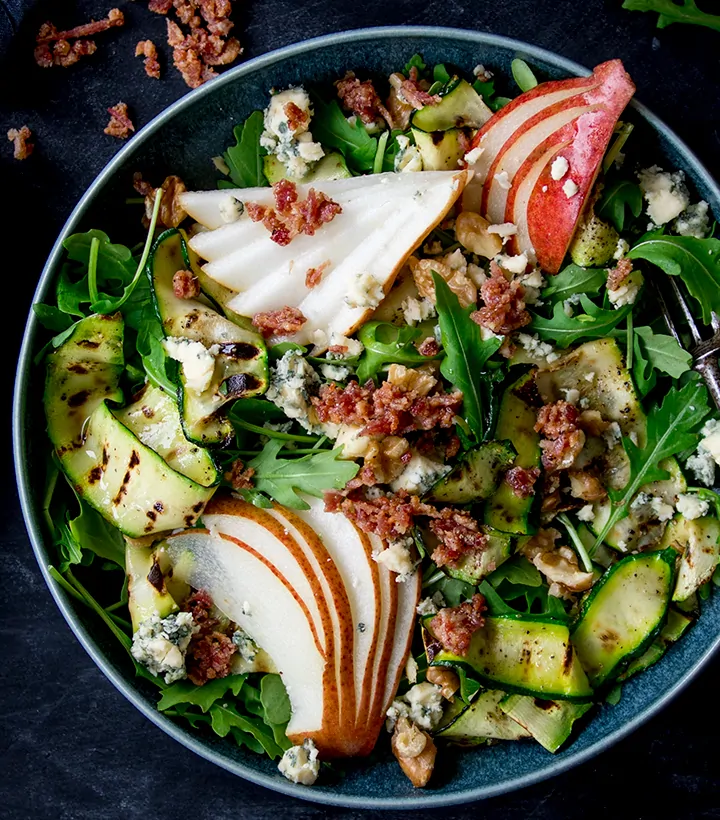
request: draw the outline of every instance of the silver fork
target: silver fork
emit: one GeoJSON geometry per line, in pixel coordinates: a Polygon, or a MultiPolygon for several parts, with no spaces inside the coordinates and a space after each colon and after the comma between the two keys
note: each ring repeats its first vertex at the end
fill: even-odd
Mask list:
{"type": "MultiPolygon", "coordinates": [[[[703,378],[716,405],[720,410],[720,366],[718,362],[718,355],[720,351],[720,320],[715,312],[712,312],[711,326],[714,334],[708,339],[703,338],[685,297],[675,277],[667,275],[663,277],[669,284],[675,301],[686,321],[695,346],[689,351],[693,360],[693,367],[703,378]]],[[[681,346],[685,347],[674,320],[673,314],[661,289],[657,292],[664,320],[670,332],[681,346]]]]}

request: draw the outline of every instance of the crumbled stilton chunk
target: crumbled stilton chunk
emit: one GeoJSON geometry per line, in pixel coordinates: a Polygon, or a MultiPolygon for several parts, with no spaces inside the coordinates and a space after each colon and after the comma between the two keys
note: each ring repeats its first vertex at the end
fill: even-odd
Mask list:
{"type": "Polygon", "coordinates": [[[169,684],[186,677],[185,654],[193,633],[196,629],[192,614],[187,612],[178,612],[161,619],[156,612],[141,623],[133,636],[131,651],[133,657],[147,668],[151,674],[164,677],[165,683],[169,684]]]}
{"type": "Polygon", "coordinates": [[[295,783],[310,786],[316,782],[319,772],[320,762],[318,758],[318,750],[311,739],[305,739],[302,745],[294,746],[284,752],[283,756],[278,766],[279,771],[289,780],[295,783]]]}

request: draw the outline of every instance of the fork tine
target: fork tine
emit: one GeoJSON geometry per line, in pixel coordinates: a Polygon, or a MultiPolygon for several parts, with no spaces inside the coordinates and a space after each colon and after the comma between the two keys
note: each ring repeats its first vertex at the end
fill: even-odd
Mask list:
{"type": "Polygon", "coordinates": [[[719,333],[717,332],[720,331],[720,319],[717,314],[713,311],[711,315],[711,325],[715,333],[719,333]]]}

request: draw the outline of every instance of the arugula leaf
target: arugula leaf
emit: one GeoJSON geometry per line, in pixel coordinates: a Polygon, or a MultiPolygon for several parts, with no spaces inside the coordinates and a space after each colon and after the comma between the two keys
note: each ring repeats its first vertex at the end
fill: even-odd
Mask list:
{"type": "Polygon", "coordinates": [[[469,426],[478,441],[483,441],[485,433],[484,399],[489,378],[485,368],[487,361],[501,346],[501,340],[495,337],[483,341],[480,327],[470,317],[474,309],[472,305],[462,309],[457,296],[452,292],[447,284],[437,273],[433,272],[437,308],[442,341],[446,354],[441,366],[441,374],[463,393],[463,412],[469,426]]]}
{"type": "Polygon", "coordinates": [[[240,692],[246,680],[245,675],[230,675],[226,677],[213,679],[200,686],[194,684],[187,680],[180,680],[168,686],[163,690],[161,698],[157,705],[158,711],[165,711],[176,706],[181,703],[197,705],[205,714],[217,700],[226,696],[230,690],[236,697],[240,692]]]}
{"type": "Polygon", "coordinates": [[[436,571],[440,577],[432,581],[422,593],[431,596],[436,592],[440,592],[448,606],[456,606],[472,597],[475,591],[475,586],[457,579],[452,578],[446,575],[441,571],[436,571]]]}
{"type": "Polygon", "coordinates": [[[142,317],[136,343],[136,348],[149,381],[172,396],[176,391],[176,387],[167,375],[167,357],[162,342],[164,338],[164,331],[152,305],[149,301],[142,310],[142,317]]]}
{"type": "Polygon", "coordinates": [[[720,15],[702,11],[698,8],[695,0],[683,0],[679,3],[674,0],[625,0],[621,8],[643,12],[656,12],[660,14],[657,23],[657,27],[662,29],[674,23],[683,23],[703,26],[720,32],[720,15]]]}
{"type": "Polygon", "coordinates": [[[628,482],[622,490],[608,490],[613,506],[610,516],[599,534],[590,552],[594,552],[613,526],[620,520],[626,517],[630,503],[642,485],[669,477],[667,472],[659,467],[659,462],[686,450],[694,450],[699,439],[698,428],[710,411],[707,389],[699,377],[694,377],[681,388],[672,387],[659,407],[651,408],[647,417],[647,441],[643,447],[638,447],[629,437],[623,437],[622,444],[628,457],[630,470],[628,482]]]}
{"type": "Polygon", "coordinates": [[[357,172],[372,172],[377,148],[377,139],[369,135],[358,117],[353,125],[346,119],[336,99],[327,103],[315,93],[311,93],[314,111],[312,129],[314,138],[325,146],[334,148],[342,153],[350,167],[357,172]]]}
{"type": "Polygon", "coordinates": [[[632,342],[633,348],[632,374],[635,387],[641,398],[644,398],[655,386],[657,382],[657,373],[650,362],[642,347],[641,337],[633,333],[633,340],[632,342]]]}
{"type": "Polygon", "coordinates": [[[692,361],[692,355],[684,350],[673,336],[659,334],[655,334],[650,327],[644,326],[635,328],[635,350],[640,349],[652,367],[674,378],[678,378],[684,373],[691,369],[692,361]]]}
{"type": "Polygon", "coordinates": [[[522,92],[525,92],[538,85],[538,81],[529,65],[523,60],[519,58],[514,58],[511,64],[511,70],[513,78],[522,92]]]}
{"type": "Polygon", "coordinates": [[[261,680],[260,685],[260,700],[265,713],[266,722],[275,725],[285,725],[289,722],[291,715],[291,707],[287,692],[280,676],[276,674],[265,674],[261,680]]]}
{"type": "Polygon", "coordinates": [[[378,139],[377,147],[373,165],[373,174],[381,173],[383,170],[385,153],[387,145],[388,139],[390,135],[388,131],[384,131],[378,139]]]}
{"type": "Polygon", "coordinates": [[[539,587],[542,583],[542,577],[539,571],[527,558],[521,555],[517,555],[502,564],[495,570],[487,576],[487,580],[493,587],[497,587],[502,581],[506,580],[513,584],[519,584],[532,587],[539,587]]]}
{"type": "Polygon", "coordinates": [[[66,331],[73,325],[73,321],[67,313],[60,310],[58,307],[41,303],[35,303],[32,308],[39,322],[47,329],[57,332],[66,331]]]}
{"type": "Polygon", "coordinates": [[[426,70],[427,66],[422,57],[419,53],[415,53],[407,62],[403,69],[403,74],[407,77],[411,72],[412,67],[416,69],[420,75],[426,70]]]}
{"type": "Polygon", "coordinates": [[[436,64],[433,69],[433,83],[439,83],[443,86],[451,80],[451,76],[447,70],[446,66],[443,64],[436,64]]]}
{"type": "Polygon", "coordinates": [[[255,424],[261,425],[267,422],[275,423],[280,422],[287,421],[287,418],[282,410],[270,401],[264,399],[248,398],[243,398],[235,401],[232,405],[232,415],[236,418],[251,422],[255,424]]]}
{"type": "Polygon", "coordinates": [[[253,111],[242,125],[235,126],[232,133],[237,143],[224,151],[223,158],[228,167],[231,180],[236,187],[243,188],[268,186],[268,182],[265,176],[263,168],[263,158],[266,154],[265,150],[260,144],[260,137],[264,129],[264,119],[262,111],[253,111]]]}
{"type": "Polygon", "coordinates": [[[643,259],[660,268],[668,275],[678,276],[682,279],[691,295],[700,303],[704,323],[710,325],[713,311],[720,314],[720,240],[715,238],[699,239],[692,237],[669,236],[658,232],[654,232],[644,236],[635,244],[627,255],[628,259],[643,259]]]}
{"type": "Polygon", "coordinates": [[[284,444],[280,441],[273,439],[268,441],[259,455],[246,465],[254,470],[253,481],[257,490],[265,493],[284,505],[294,509],[308,509],[309,505],[296,493],[304,492],[320,499],[326,489],[341,489],[358,473],[359,465],[352,461],[341,461],[342,448],[323,451],[295,459],[280,459],[276,457],[284,444]]]}
{"type": "Polygon", "coordinates": [[[360,357],[356,373],[359,383],[363,384],[369,379],[376,379],[381,371],[388,365],[394,363],[410,366],[421,364],[430,360],[418,352],[413,343],[421,336],[421,329],[409,326],[400,327],[386,322],[370,322],[362,327],[358,335],[365,348],[360,357]]]}
{"type": "Polygon", "coordinates": [[[221,737],[225,737],[233,730],[238,729],[252,736],[262,747],[271,759],[275,759],[281,756],[284,750],[276,741],[272,729],[260,721],[246,717],[240,714],[236,707],[229,703],[219,703],[215,702],[210,708],[209,712],[212,730],[221,737]]]}
{"type": "Polygon", "coordinates": [[[552,305],[564,301],[575,294],[582,293],[589,295],[597,295],[602,287],[606,283],[607,275],[604,269],[584,268],[575,264],[570,264],[556,275],[550,278],[550,284],[542,290],[541,297],[544,302],[552,305]]]}
{"type": "Polygon", "coordinates": [[[68,521],[69,530],[75,540],[83,550],[88,550],[101,558],[111,561],[125,569],[125,545],[124,540],[119,530],[110,524],[93,508],[78,496],[76,497],[80,506],[80,515],[68,521]]]}
{"type": "Polygon", "coordinates": [[[580,304],[586,313],[568,317],[561,302],[555,304],[552,318],[548,319],[535,314],[529,327],[531,331],[536,332],[541,339],[555,341],[558,347],[565,348],[582,339],[592,339],[605,337],[632,312],[633,305],[625,305],[618,309],[603,309],[594,304],[585,294],[580,294],[580,304]]]}
{"type": "Polygon", "coordinates": [[[120,244],[113,244],[105,232],[93,229],[85,233],[76,233],[67,238],[63,243],[69,260],[79,263],[85,271],[89,266],[91,245],[94,239],[98,242],[97,273],[99,282],[106,284],[116,283],[120,285],[126,285],[132,278],[136,268],[130,249],[120,244]]]}
{"type": "Polygon", "coordinates": [[[628,209],[635,219],[640,215],[642,208],[642,193],[638,184],[625,179],[618,179],[612,184],[607,186],[604,190],[599,204],[596,208],[597,215],[602,219],[611,222],[619,233],[624,230],[628,209]]]}

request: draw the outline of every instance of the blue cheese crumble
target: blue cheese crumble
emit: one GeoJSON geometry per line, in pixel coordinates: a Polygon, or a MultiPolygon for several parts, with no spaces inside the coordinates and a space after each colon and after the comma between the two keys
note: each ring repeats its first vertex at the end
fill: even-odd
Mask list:
{"type": "Polygon", "coordinates": [[[145,666],[151,674],[163,677],[168,685],[186,677],[185,658],[186,651],[196,627],[191,613],[187,612],[173,613],[162,619],[155,613],[142,622],[133,636],[131,654],[137,661],[145,666]]]}
{"type": "Polygon", "coordinates": [[[261,146],[270,154],[275,155],[293,177],[302,178],[308,171],[310,165],[321,159],[325,155],[322,146],[313,140],[309,127],[312,114],[309,96],[305,89],[299,86],[272,95],[270,102],[264,113],[264,131],[260,139],[261,146]],[[302,122],[295,123],[295,128],[291,127],[286,108],[292,102],[305,116],[302,122]]]}
{"type": "Polygon", "coordinates": [[[285,751],[278,765],[278,769],[286,778],[294,783],[310,786],[314,784],[319,774],[320,762],[318,756],[318,750],[311,739],[306,738],[301,745],[296,745],[285,751]]]}
{"type": "Polygon", "coordinates": [[[677,505],[677,510],[685,519],[692,520],[705,516],[709,510],[709,502],[705,500],[701,500],[696,494],[688,493],[681,493],[678,498],[677,505]]]}
{"type": "Polygon", "coordinates": [[[391,487],[394,492],[405,490],[411,494],[422,495],[451,470],[451,466],[433,460],[414,451],[403,472],[391,483],[391,487]]]}
{"type": "Polygon", "coordinates": [[[394,161],[394,172],[418,172],[423,170],[423,163],[421,154],[418,148],[410,144],[409,138],[402,135],[397,135],[396,140],[399,149],[394,161]]]}
{"type": "Polygon", "coordinates": [[[686,468],[691,471],[699,482],[706,486],[711,487],[714,483],[716,465],[720,464],[720,421],[712,419],[705,423],[701,431],[702,436],[695,454],[686,460],[686,468]]]}
{"type": "Polygon", "coordinates": [[[313,368],[297,351],[289,349],[270,371],[270,384],[265,397],[280,408],[289,418],[297,421],[303,428],[313,433],[323,432],[309,397],[318,391],[321,383],[320,378],[313,368]]]}
{"type": "Polygon", "coordinates": [[[168,337],[162,343],[166,353],[170,358],[180,363],[185,381],[185,386],[193,392],[199,394],[203,392],[210,386],[214,374],[215,362],[215,356],[212,349],[208,350],[202,343],[182,337],[168,337]]]}
{"type": "Polygon", "coordinates": [[[688,190],[686,185],[684,172],[680,171],[672,172],[667,172],[655,165],[637,172],[641,190],[646,203],[646,212],[654,226],[661,226],[676,218],[687,209],[690,203],[688,190]]]}

